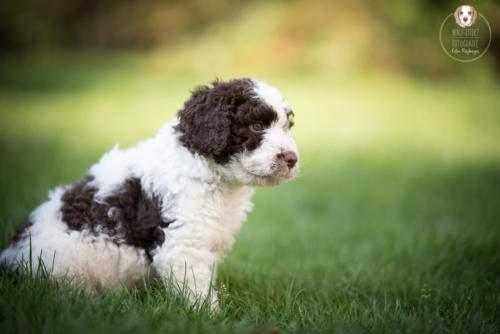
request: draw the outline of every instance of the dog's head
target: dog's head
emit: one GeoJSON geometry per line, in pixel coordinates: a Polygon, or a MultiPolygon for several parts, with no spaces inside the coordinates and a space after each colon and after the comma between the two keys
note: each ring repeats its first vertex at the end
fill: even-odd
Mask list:
{"type": "Polygon", "coordinates": [[[235,181],[252,185],[278,185],[281,180],[293,178],[298,170],[298,152],[296,144],[290,133],[290,129],[293,125],[293,113],[287,102],[276,89],[260,81],[249,79],[237,79],[226,82],[214,81],[212,87],[202,86],[193,91],[192,96],[178,113],[179,123],[175,129],[180,132],[179,141],[190,150],[213,160],[218,168],[235,181]]]}
{"type": "Polygon", "coordinates": [[[457,8],[454,14],[456,21],[457,24],[462,27],[466,27],[471,26],[475,22],[477,15],[477,13],[474,7],[466,5],[462,5],[457,8]]]}

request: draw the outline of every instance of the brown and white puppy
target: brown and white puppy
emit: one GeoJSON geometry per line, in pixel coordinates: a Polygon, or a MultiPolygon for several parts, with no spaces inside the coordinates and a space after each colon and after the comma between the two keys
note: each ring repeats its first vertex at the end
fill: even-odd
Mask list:
{"type": "Polygon", "coordinates": [[[474,7],[467,5],[462,5],[457,8],[454,14],[454,16],[458,25],[463,28],[472,26],[474,24],[477,17],[477,13],[474,7]]]}
{"type": "Polygon", "coordinates": [[[49,196],[49,200],[33,211],[19,228],[7,248],[1,253],[0,262],[17,272],[21,263],[32,265],[34,273],[43,263],[54,278],[73,277],[95,288],[120,285],[135,286],[142,284],[144,276],[159,276],[168,283],[171,276],[175,284],[185,290],[193,302],[211,296],[212,307],[216,307],[216,295],[210,293],[215,267],[225,251],[230,249],[234,241],[234,237],[252,206],[251,199],[255,186],[278,185],[282,180],[294,178],[298,169],[298,150],[290,132],[293,112],[278,90],[261,81],[243,78],[224,82],[215,81],[212,86],[202,86],[195,89],[173,122],[165,123],[155,138],[145,140],[128,149],[114,148],[91,167],[86,177],[72,185],[56,188],[49,196]]]}

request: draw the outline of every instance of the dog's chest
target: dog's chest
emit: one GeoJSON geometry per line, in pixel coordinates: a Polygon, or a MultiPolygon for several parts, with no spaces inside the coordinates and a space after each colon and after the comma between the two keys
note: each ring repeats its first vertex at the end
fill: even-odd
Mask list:
{"type": "Polygon", "coordinates": [[[234,236],[239,230],[243,221],[246,219],[246,214],[252,209],[252,204],[250,200],[253,193],[253,188],[249,187],[241,187],[237,189],[205,191],[194,190],[190,192],[177,197],[175,205],[169,215],[176,218],[175,224],[165,230],[166,238],[166,243],[178,244],[187,241],[214,252],[218,253],[230,248],[234,241],[234,236]]]}

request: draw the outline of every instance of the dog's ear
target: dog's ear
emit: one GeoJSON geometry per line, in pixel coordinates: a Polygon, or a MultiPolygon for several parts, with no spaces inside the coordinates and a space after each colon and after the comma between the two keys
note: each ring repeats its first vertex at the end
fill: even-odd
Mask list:
{"type": "Polygon", "coordinates": [[[460,6],[455,10],[454,14],[455,20],[456,18],[456,23],[460,25],[461,25],[460,19],[459,17],[459,13],[462,6],[460,6]]]}
{"type": "Polygon", "coordinates": [[[179,137],[183,144],[194,151],[206,156],[217,156],[223,151],[227,143],[230,133],[230,120],[232,108],[227,99],[216,87],[212,88],[205,86],[200,86],[193,91],[189,100],[185,102],[183,110],[178,111],[179,125],[175,128],[183,134],[179,137]]]}
{"type": "Polygon", "coordinates": [[[471,25],[474,24],[477,16],[477,12],[475,8],[473,7],[469,7],[471,8],[472,16],[471,21],[471,25]]]}
{"type": "Polygon", "coordinates": [[[237,79],[227,82],[213,81],[213,87],[201,86],[192,92],[192,96],[185,104],[183,109],[178,112],[179,123],[175,129],[181,133],[179,139],[183,145],[191,150],[205,156],[213,157],[217,162],[227,162],[230,155],[237,151],[232,135],[232,131],[239,131],[233,127],[233,119],[239,107],[250,99],[252,95],[253,83],[250,79],[243,79],[237,79]]]}

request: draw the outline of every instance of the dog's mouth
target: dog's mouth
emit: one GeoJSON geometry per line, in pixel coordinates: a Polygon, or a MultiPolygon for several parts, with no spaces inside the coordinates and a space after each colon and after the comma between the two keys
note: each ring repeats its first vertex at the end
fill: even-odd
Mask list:
{"type": "Polygon", "coordinates": [[[246,173],[259,185],[276,185],[280,184],[283,180],[287,179],[291,179],[296,176],[297,172],[297,167],[291,168],[279,168],[271,166],[269,170],[264,173],[259,171],[254,171],[250,169],[245,168],[246,173]]]}
{"type": "Polygon", "coordinates": [[[251,176],[252,182],[253,184],[261,186],[276,186],[280,184],[284,178],[282,177],[277,176],[270,174],[272,175],[258,175],[251,172],[247,173],[251,176]]]}

